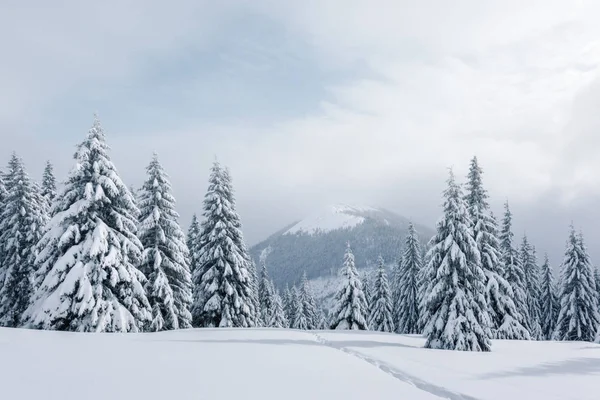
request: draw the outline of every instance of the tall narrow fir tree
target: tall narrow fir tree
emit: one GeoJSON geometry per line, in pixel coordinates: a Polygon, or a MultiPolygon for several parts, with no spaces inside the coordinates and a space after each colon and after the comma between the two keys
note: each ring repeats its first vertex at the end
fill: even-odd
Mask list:
{"type": "Polygon", "coordinates": [[[438,223],[436,236],[432,239],[429,254],[430,269],[437,272],[429,285],[428,295],[425,302],[429,317],[425,330],[427,348],[470,351],[491,351],[490,330],[490,322],[485,295],[485,274],[481,266],[480,254],[476,242],[473,238],[472,225],[461,188],[455,181],[454,175],[451,170],[447,188],[444,193],[444,215],[438,223]]]}
{"type": "Polygon", "coordinates": [[[544,257],[544,261],[542,268],[540,287],[540,294],[541,298],[540,305],[541,327],[544,339],[549,340],[551,339],[556,325],[558,315],[556,313],[558,301],[556,297],[555,286],[552,269],[549,263],[547,253],[544,257]]]}
{"type": "Polygon", "coordinates": [[[373,284],[372,300],[368,322],[369,328],[374,331],[387,332],[394,332],[395,328],[393,318],[393,309],[390,289],[384,264],[384,259],[380,256],[378,259],[378,266],[373,284]]]}
{"type": "Polygon", "coordinates": [[[175,200],[169,178],[159,161],[155,153],[147,169],[147,178],[142,187],[139,196],[140,217],[139,222],[139,237],[144,249],[140,268],[148,280],[145,286],[148,299],[152,308],[152,320],[150,330],[156,331],[191,328],[191,317],[190,308],[192,300],[192,288],[189,264],[189,254],[184,234],[178,222],[179,216],[175,209],[175,200]]]}
{"type": "Polygon", "coordinates": [[[404,252],[399,264],[397,288],[398,292],[394,309],[396,316],[396,332],[403,334],[416,334],[421,332],[419,321],[420,314],[419,309],[420,274],[423,267],[422,252],[418,236],[413,224],[410,222],[405,242],[404,252]]]}
{"type": "Polygon", "coordinates": [[[218,162],[214,162],[211,171],[208,190],[204,202],[204,214],[198,246],[198,263],[193,272],[194,300],[192,311],[194,325],[201,327],[254,327],[256,323],[257,313],[253,283],[250,261],[243,238],[239,216],[235,210],[230,177],[218,162]]]}

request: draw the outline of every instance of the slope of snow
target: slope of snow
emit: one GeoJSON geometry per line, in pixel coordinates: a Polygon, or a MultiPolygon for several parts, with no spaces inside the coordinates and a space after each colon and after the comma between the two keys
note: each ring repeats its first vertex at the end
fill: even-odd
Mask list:
{"type": "Polygon", "coordinates": [[[305,233],[309,234],[329,232],[334,230],[351,228],[363,223],[365,219],[361,214],[369,212],[378,212],[379,210],[375,208],[367,206],[358,206],[342,205],[340,204],[327,207],[325,210],[309,217],[299,222],[287,231],[285,234],[292,234],[305,233]]]}
{"type": "Polygon", "coordinates": [[[350,332],[274,330],[209,329],[140,334],[87,334],[35,331],[0,328],[0,382],[4,398],[26,400],[81,400],[110,400],[265,399],[318,400],[322,399],[499,400],[566,400],[597,400],[600,387],[600,345],[584,343],[493,341],[493,353],[455,352],[423,349],[424,340],[420,337],[367,332],[350,332]]]}

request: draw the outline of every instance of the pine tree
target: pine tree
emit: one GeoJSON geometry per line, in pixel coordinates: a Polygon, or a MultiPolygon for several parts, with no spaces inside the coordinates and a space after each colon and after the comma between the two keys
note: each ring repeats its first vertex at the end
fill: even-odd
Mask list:
{"type": "Polygon", "coordinates": [[[44,171],[42,179],[41,195],[43,196],[46,202],[49,214],[51,209],[55,196],[56,198],[56,180],[54,174],[54,168],[50,161],[47,161],[44,171]]]}
{"type": "Polygon", "coordinates": [[[561,307],[553,337],[554,340],[577,341],[594,341],[600,325],[600,316],[598,310],[597,293],[595,293],[595,284],[591,262],[581,235],[577,236],[574,227],[571,226],[569,238],[566,245],[565,256],[561,269],[561,279],[560,302],[561,307]]]}
{"type": "Polygon", "coordinates": [[[236,212],[229,175],[221,167],[216,161],[212,167],[208,189],[204,202],[204,217],[198,247],[198,263],[193,272],[194,294],[194,302],[192,310],[194,325],[201,327],[252,327],[256,325],[257,313],[256,305],[257,299],[254,286],[251,261],[243,241],[240,219],[236,212]]]}
{"type": "Polygon", "coordinates": [[[526,300],[529,318],[529,328],[532,339],[539,340],[543,338],[540,315],[540,295],[539,291],[540,287],[538,266],[534,248],[529,242],[527,236],[524,236],[521,247],[520,256],[520,261],[524,272],[526,300]]]}
{"type": "Polygon", "coordinates": [[[336,302],[336,306],[332,314],[332,319],[330,325],[330,329],[347,330],[368,330],[367,315],[368,311],[366,297],[363,290],[363,286],[355,266],[354,256],[348,243],[344,261],[344,265],[341,271],[343,278],[343,283],[335,298],[336,302]]]}
{"type": "Polygon", "coordinates": [[[3,204],[0,228],[1,235],[0,242],[4,244],[2,263],[0,267],[3,271],[4,280],[0,293],[0,326],[15,327],[21,326],[23,321],[22,317],[31,300],[35,289],[33,283],[35,258],[37,254],[35,247],[42,235],[43,229],[47,221],[45,200],[41,196],[36,187],[27,174],[22,160],[13,153],[9,166],[7,181],[9,190],[3,204]]]}
{"type": "Polygon", "coordinates": [[[421,332],[419,325],[419,293],[420,289],[419,276],[423,267],[423,262],[421,257],[422,253],[419,241],[414,225],[410,223],[408,229],[408,233],[405,240],[404,252],[399,267],[397,289],[398,292],[394,309],[397,323],[396,332],[403,334],[416,334],[421,332]]]}
{"type": "Polygon", "coordinates": [[[186,236],[186,241],[189,253],[190,273],[193,273],[195,267],[198,263],[198,246],[200,234],[200,225],[197,218],[196,214],[194,214],[186,236]]]}
{"type": "Polygon", "coordinates": [[[557,316],[556,312],[557,306],[557,300],[555,291],[555,287],[552,270],[550,266],[547,253],[544,258],[544,263],[542,266],[542,271],[540,283],[540,291],[541,299],[540,303],[541,307],[540,311],[541,313],[541,325],[543,337],[547,340],[551,340],[556,324],[557,316]]]}
{"type": "MultiPolygon", "coordinates": [[[[400,316],[398,311],[400,303],[400,299],[402,291],[401,280],[401,273],[402,257],[400,260],[396,260],[392,266],[391,279],[391,285],[393,312],[393,319],[395,328],[398,330],[400,324],[399,319],[400,316]]],[[[417,304],[418,302],[418,295],[417,293],[417,304]]]]}
{"type": "Polygon", "coordinates": [[[311,330],[318,329],[319,320],[318,311],[317,305],[311,290],[310,285],[305,272],[304,272],[301,283],[299,293],[300,299],[302,303],[302,308],[305,318],[307,322],[307,329],[311,330]]]}
{"type": "Polygon", "coordinates": [[[368,323],[370,330],[384,332],[394,332],[395,328],[393,320],[393,310],[391,298],[391,294],[383,259],[380,255],[378,259],[378,267],[373,285],[372,300],[368,323]]]}
{"type": "Polygon", "coordinates": [[[123,183],[107,153],[108,148],[100,122],[96,117],[87,137],[78,147],[75,157],[76,164],[69,176],[65,186],[55,200],[54,214],[44,235],[38,244],[39,254],[36,259],[36,281],[39,285],[33,303],[26,312],[32,327],[44,329],[90,332],[136,332],[143,328],[150,319],[151,311],[143,286],[147,278],[137,269],[141,258],[142,246],[136,234],[136,224],[139,211],[127,186],[123,183]]]}
{"type": "Polygon", "coordinates": [[[308,322],[303,308],[303,304],[300,291],[294,286],[291,291],[291,295],[292,299],[291,306],[294,318],[290,322],[290,328],[295,329],[304,330],[308,330],[308,322]]]}
{"type": "Polygon", "coordinates": [[[250,259],[247,248],[244,245],[244,253],[248,255],[248,269],[250,277],[250,289],[252,306],[255,311],[254,320],[254,326],[259,327],[264,326],[266,322],[262,320],[262,316],[260,311],[259,294],[259,282],[257,270],[254,260],[250,259]]]}
{"type": "Polygon", "coordinates": [[[191,328],[191,317],[190,308],[192,300],[192,289],[188,250],[185,240],[185,236],[178,222],[179,216],[175,209],[175,203],[169,178],[159,161],[155,153],[147,169],[147,178],[142,187],[139,197],[140,214],[139,223],[139,237],[144,249],[140,269],[148,279],[145,288],[152,311],[151,331],[156,331],[191,328]]]}
{"type": "Polygon", "coordinates": [[[512,289],[513,293],[513,300],[519,317],[519,321],[528,332],[531,333],[531,328],[527,297],[525,275],[519,254],[514,245],[514,235],[512,231],[512,214],[510,210],[508,202],[504,205],[505,211],[500,238],[500,242],[501,260],[504,267],[504,277],[512,289]]]}
{"type": "Polygon", "coordinates": [[[364,271],[361,277],[360,278],[363,285],[363,291],[365,296],[367,308],[367,314],[371,307],[371,299],[372,295],[371,290],[372,286],[371,277],[369,273],[369,271],[364,271]]]}
{"type": "Polygon", "coordinates": [[[596,285],[596,289],[598,296],[598,303],[600,308],[600,270],[597,266],[594,270],[595,281],[596,285]]]}
{"type": "Polygon", "coordinates": [[[259,285],[259,300],[261,316],[262,321],[264,321],[265,325],[268,326],[271,320],[272,316],[274,304],[273,304],[275,292],[270,280],[266,266],[266,265],[263,261],[261,269],[261,275],[259,285]]]}
{"type": "Polygon", "coordinates": [[[467,193],[465,197],[472,224],[473,235],[480,255],[481,267],[485,275],[486,281],[485,292],[491,324],[492,337],[500,339],[529,339],[529,333],[519,321],[521,318],[512,299],[513,294],[512,287],[503,277],[504,271],[501,259],[497,223],[489,208],[487,192],[483,186],[482,177],[483,171],[479,165],[476,157],[472,158],[467,180],[467,193]]]}
{"type": "Polygon", "coordinates": [[[427,338],[426,347],[437,349],[476,351],[490,351],[491,347],[490,334],[490,323],[485,295],[485,283],[486,277],[481,265],[480,255],[477,244],[473,237],[472,225],[461,188],[455,181],[454,175],[451,170],[447,188],[444,193],[444,216],[438,223],[436,236],[432,239],[429,260],[431,270],[437,271],[431,283],[429,294],[426,300],[426,305],[430,318],[425,328],[427,338]]]}
{"type": "MultiPolygon", "coordinates": [[[[281,297],[278,292],[273,292],[272,305],[267,326],[273,328],[289,328],[289,322],[285,314],[281,297]]],[[[272,286],[270,290],[274,290],[272,286]]]]}
{"type": "MultiPolygon", "coordinates": [[[[4,177],[4,173],[0,170],[0,210],[3,210],[6,208],[6,200],[8,196],[8,192],[6,186],[4,177]]],[[[2,290],[3,282],[4,284],[5,271],[3,266],[4,244],[2,240],[2,235],[0,231],[0,291],[2,290]]],[[[4,225],[3,224],[2,219],[2,212],[0,211],[0,226],[4,225]]]]}
{"type": "Polygon", "coordinates": [[[294,302],[293,294],[288,285],[286,284],[282,300],[283,300],[283,305],[286,316],[290,324],[291,324],[295,317],[294,314],[293,304],[294,302]]]}

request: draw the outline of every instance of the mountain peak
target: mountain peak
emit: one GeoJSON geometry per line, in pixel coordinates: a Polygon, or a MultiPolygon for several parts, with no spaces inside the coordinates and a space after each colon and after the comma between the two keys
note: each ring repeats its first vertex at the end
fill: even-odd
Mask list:
{"type": "Polygon", "coordinates": [[[352,228],[363,223],[369,214],[378,213],[382,213],[381,209],[375,207],[362,205],[352,205],[339,203],[325,207],[317,212],[298,222],[285,232],[286,235],[303,233],[307,234],[324,233],[330,232],[335,230],[352,228]]]}

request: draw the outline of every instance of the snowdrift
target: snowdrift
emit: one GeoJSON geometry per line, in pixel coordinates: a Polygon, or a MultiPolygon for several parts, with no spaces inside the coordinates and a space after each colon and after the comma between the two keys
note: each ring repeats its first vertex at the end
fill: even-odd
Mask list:
{"type": "Polygon", "coordinates": [[[138,334],[84,334],[0,328],[0,384],[3,399],[34,400],[128,400],[247,399],[276,400],[362,399],[427,400],[439,399],[468,400],[595,400],[600,399],[600,345],[577,342],[536,342],[494,341],[492,353],[453,352],[423,349],[424,340],[420,337],[366,332],[310,332],[262,329],[208,329],[138,334]]]}

